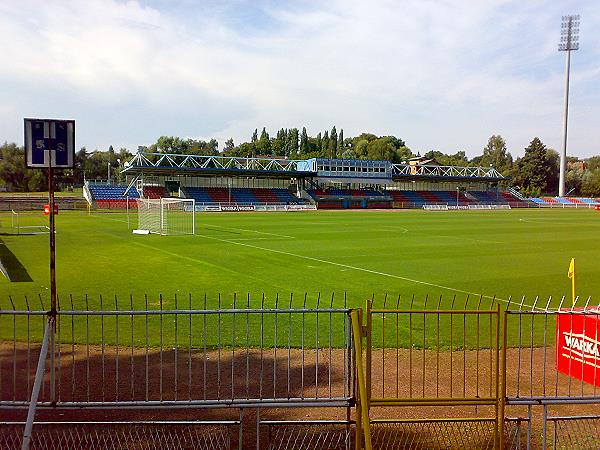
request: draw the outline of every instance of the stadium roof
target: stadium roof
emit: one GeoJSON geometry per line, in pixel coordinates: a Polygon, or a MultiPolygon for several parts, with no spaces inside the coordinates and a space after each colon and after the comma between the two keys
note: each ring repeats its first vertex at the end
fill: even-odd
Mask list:
{"type": "Polygon", "coordinates": [[[392,177],[394,180],[407,179],[421,179],[452,180],[489,181],[498,181],[508,179],[492,167],[474,167],[429,165],[392,164],[392,177]]]}
{"type": "Polygon", "coordinates": [[[263,158],[257,157],[253,158],[218,156],[207,156],[195,155],[139,152],[129,161],[125,163],[124,173],[131,174],[176,175],[239,175],[263,177],[309,177],[317,174],[304,169],[305,160],[292,160],[277,158],[263,158]]]}
{"type": "MultiPolygon", "coordinates": [[[[328,161],[321,158],[310,160],[289,160],[284,158],[208,156],[179,154],[138,152],[131,160],[126,162],[123,172],[127,174],[209,176],[220,175],[289,178],[310,178],[319,176],[316,161],[328,161]]],[[[385,163],[388,168],[386,176],[395,181],[406,180],[432,180],[449,181],[453,180],[486,181],[496,182],[507,179],[495,169],[491,167],[476,167],[444,166],[429,164],[393,164],[387,161],[371,161],[371,163],[385,163]]],[[[355,163],[364,165],[365,161],[359,160],[338,160],[344,162],[344,165],[355,163]]],[[[352,174],[353,178],[357,178],[357,174],[352,174]]]]}

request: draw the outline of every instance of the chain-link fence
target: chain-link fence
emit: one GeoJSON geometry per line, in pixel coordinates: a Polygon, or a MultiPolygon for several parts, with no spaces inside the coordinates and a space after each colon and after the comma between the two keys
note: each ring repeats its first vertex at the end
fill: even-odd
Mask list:
{"type": "Polygon", "coordinates": [[[552,436],[552,449],[585,450],[599,448],[600,444],[600,416],[567,416],[565,417],[556,417],[548,418],[548,421],[553,425],[552,436]]]}
{"type": "MultiPolygon", "coordinates": [[[[30,446],[31,450],[44,449],[81,449],[116,450],[135,449],[144,450],[177,449],[231,450],[232,436],[240,423],[233,421],[213,422],[185,421],[155,421],[153,422],[39,422],[35,423],[30,446]]],[[[24,423],[13,422],[0,424],[0,447],[4,450],[20,450],[22,444],[24,423]]]]}
{"type": "Polygon", "coordinates": [[[516,302],[509,300],[507,306],[491,298],[443,299],[385,298],[364,311],[347,308],[346,297],[312,298],[293,295],[271,299],[235,295],[231,298],[186,295],[170,298],[62,297],[40,377],[35,376],[49,312],[42,297],[0,300],[0,406],[3,410],[0,448],[20,448],[24,427],[8,421],[22,419],[37,378],[40,389],[31,439],[32,448],[47,448],[43,442],[59,443],[61,447],[97,446],[146,448],[156,438],[170,448],[185,448],[187,436],[199,442],[201,429],[193,424],[180,433],[153,420],[160,418],[227,420],[245,417],[232,444],[262,448],[346,448],[361,432],[365,424],[373,421],[373,448],[488,448],[504,438],[506,449],[553,444],[558,448],[593,448],[598,432],[597,406],[600,402],[594,358],[600,329],[600,312],[587,301],[582,309],[551,307],[552,301],[516,302]],[[40,424],[55,417],[42,414],[60,409],[71,411],[67,420],[88,421],[86,425],[40,424]],[[357,396],[357,356],[366,355],[366,395],[357,396]],[[361,428],[350,422],[353,405],[369,405],[361,428]],[[139,420],[126,426],[105,422],[94,424],[99,410],[110,420],[139,420]],[[570,373],[557,370],[557,356],[568,357],[570,373]],[[272,423],[261,421],[258,413],[254,424],[251,411],[263,410],[272,423]],[[348,316],[364,314],[353,331],[348,316]],[[351,348],[354,337],[362,336],[364,347],[351,348]],[[538,413],[547,406],[553,406],[552,418],[538,413]],[[576,366],[579,351],[585,353],[585,365],[576,366]],[[573,346],[561,341],[561,355],[555,350],[565,334],[573,346]],[[510,421],[506,417],[526,417],[521,421],[510,421]],[[346,422],[314,420],[344,418],[346,422]],[[395,422],[376,421],[383,418],[395,418],[395,422]]]}
{"type": "Polygon", "coordinates": [[[272,450],[309,450],[318,449],[341,450],[348,450],[354,448],[353,433],[354,426],[351,422],[341,421],[332,421],[323,420],[319,421],[264,421],[260,423],[268,428],[268,442],[263,447],[272,450]]]}
{"type": "MultiPolygon", "coordinates": [[[[456,449],[471,450],[494,449],[494,433],[496,424],[494,419],[462,419],[452,420],[446,419],[444,420],[436,420],[376,421],[371,424],[373,449],[382,450],[397,450],[420,449],[437,450],[456,449]]],[[[522,439],[523,430],[521,420],[505,420],[505,439],[504,443],[506,449],[521,449],[527,440],[522,439]]]]}

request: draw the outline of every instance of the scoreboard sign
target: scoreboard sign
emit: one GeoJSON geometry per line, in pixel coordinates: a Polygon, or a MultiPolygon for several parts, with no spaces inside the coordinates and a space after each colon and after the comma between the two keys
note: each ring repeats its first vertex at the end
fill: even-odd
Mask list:
{"type": "Polygon", "coordinates": [[[558,313],[556,331],[556,360],[557,370],[560,372],[588,383],[600,387],[600,310],[586,310],[577,307],[574,314],[568,310],[558,313]]]}
{"type": "Polygon", "coordinates": [[[28,119],[24,119],[26,164],[30,168],[72,168],[74,163],[75,131],[75,120],[39,119],[28,119]]]}

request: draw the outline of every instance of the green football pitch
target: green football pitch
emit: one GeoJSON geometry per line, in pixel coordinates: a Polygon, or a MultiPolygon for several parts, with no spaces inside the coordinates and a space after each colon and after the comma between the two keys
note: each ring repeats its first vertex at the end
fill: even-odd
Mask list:
{"type": "MultiPolygon", "coordinates": [[[[591,210],[537,210],[424,212],[426,211],[326,211],[286,213],[197,213],[196,236],[133,235],[128,228],[126,213],[62,212],[57,217],[57,274],[59,295],[64,298],[70,293],[77,302],[87,293],[89,297],[142,296],[171,298],[176,294],[215,297],[219,292],[227,299],[235,293],[260,301],[263,292],[269,300],[277,293],[283,296],[308,294],[312,298],[320,292],[323,297],[342,299],[345,292],[350,305],[362,305],[365,299],[384,295],[422,298],[426,295],[447,298],[471,296],[496,297],[501,300],[525,298],[530,304],[537,295],[545,302],[550,295],[557,300],[570,293],[570,281],[566,276],[570,258],[576,257],[578,296],[595,296],[599,286],[600,214],[591,210]]],[[[25,282],[10,282],[4,277],[0,278],[1,301],[5,303],[9,294],[19,304],[23,295],[49,297],[48,235],[12,235],[10,228],[10,215],[3,215],[0,232],[5,254],[10,252],[26,272],[25,282]]],[[[43,217],[21,218],[21,222],[42,223],[43,217]]],[[[136,217],[131,215],[131,229],[137,225],[136,217]]]]}
{"type": "MultiPolygon", "coordinates": [[[[379,307],[387,294],[388,306],[394,307],[400,295],[401,307],[456,308],[490,307],[492,297],[502,306],[511,298],[517,303],[544,305],[558,306],[562,295],[570,306],[570,281],[566,275],[571,257],[576,258],[578,295],[596,302],[599,284],[600,214],[591,210],[532,210],[424,212],[419,210],[401,211],[325,211],[286,213],[197,213],[195,236],[133,235],[131,230],[137,226],[137,218],[132,214],[129,230],[126,213],[62,212],[57,217],[57,282],[61,309],[155,309],[162,308],[173,309],[177,298],[179,308],[231,308],[235,297],[238,308],[279,307],[315,307],[318,300],[320,307],[360,307],[373,297],[379,307]]],[[[0,234],[3,261],[25,281],[11,282],[0,276],[0,309],[40,309],[40,297],[46,309],[49,303],[48,234],[13,235],[10,215],[2,215],[0,234]]],[[[100,336],[100,318],[89,319],[89,336],[84,336],[84,321],[73,331],[63,326],[63,340],[68,342],[70,333],[80,342],[114,342],[111,318],[104,321],[106,335],[100,336]]],[[[254,314],[248,327],[264,331],[248,333],[254,338],[262,334],[272,343],[273,317],[262,319],[254,314]]],[[[28,319],[21,317],[15,323],[19,340],[29,333],[28,319]]],[[[135,345],[144,344],[143,322],[135,322],[135,345]]],[[[150,323],[150,345],[158,345],[159,323],[150,323]]],[[[44,225],[44,216],[22,217],[20,224],[44,225]]],[[[333,343],[341,346],[344,333],[339,322],[334,327],[333,343]]],[[[6,322],[5,332],[0,331],[0,338],[12,339],[12,325],[6,322]]],[[[215,317],[209,318],[208,329],[222,325],[225,334],[231,325],[218,324],[215,317]]],[[[172,323],[160,338],[172,343],[172,323]]],[[[290,327],[290,343],[296,346],[301,340],[290,327]]],[[[327,317],[322,317],[318,326],[327,334],[327,317]]],[[[442,344],[451,338],[445,325],[441,336],[442,344]]],[[[314,327],[315,316],[307,317],[308,328],[314,327]]],[[[408,344],[404,329],[398,345],[408,344]]],[[[40,329],[34,329],[30,338],[39,339],[40,329]]],[[[280,330],[278,340],[286,340],[286,334],[280,330]]],[[[124,327],[129,319],[121,315],[124,327]]]]}

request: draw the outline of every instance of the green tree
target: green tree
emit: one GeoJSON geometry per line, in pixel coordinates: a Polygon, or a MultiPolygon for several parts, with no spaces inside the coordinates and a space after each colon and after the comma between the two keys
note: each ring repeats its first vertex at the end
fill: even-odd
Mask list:
{"type": "Polygon", "coordinates": [[[24,148],[14,143],[9,143],[5,142],[0,148],[0,177],[9,191],[40,191],[47,190],[46,171],[38,169],[28,169],[25,167],[24,154],[24,148]]]}
{"type": "Polygon", "coordinates": [[[584,172],[577,168],[572,168],[567,171],[565,175],[565,186],[567,194],[572,195],[581,195],[584,177],[584,172]]]}
{"type": "Polygon", "coordinates": [[[276,137],[272,141],[272,151],[274,155],[286,155],[288,150],[287,148],[287,136],[288,132],[282,127],[277,133],[276,137]]]}
{"type": "Polygon", "coordinates": [[[445,154],[439,151],[430,151],[424,154],[424,158],[432,159],[441,165],[446,166],[467,166],[469,162],[467,157],[465,151],[460,151],[454,154],[445,154]]]}
{"type": "Polygon", "coordinates": [[[587,171],[583,174],[582,181],[581,191],[582,195],[590,197],[600,197],[600,168],[595,168],[597,169],[587,171]]]}
{"type": "Polygon", "coordinates": [[[511,155],[507,150],[506,143],[504,139],[499,135],[492,135],[488,140],[488,144],[484,147],[480,165],[485,167],[490,166],[494,168],[504,175],[508,175],[513,165],[513,159],[511,155]]]}
{"type": "Polygon", "coordinates": [[[271,143],[268,132],[267,132],[265,127],[263,127],[259,140],[256,143],[256,150],[258,154],[264,156],[271,155],[272,151],[271,150],[271,143]]]}
{"type": "Polygon", "coordinates": [[[233,138],[230,138],[225,141],[224,152],[232,152],[235,147],[234,141],[233,138]]]}
{"type": "Polygon", "coordinates": [[[309,141],[308,135],[305,127],[303,127],[302,130],[300,137],[300,153],[301,155],[305,155],[309,153],[310,152],[309,141]]]}
{"type": "Polygon", "coordinates": [[[587,168],[587,170],[592,171],[596,171],[594,170],[600,169],[600,156],[592,156],[586,160],[587,168]]]}
{"type": "Polygon", "coordinates": [[[548,184],[549,180],[552,175],[551,161],[549,159],[546,147],[539,138],[535,137],[525,149],[525,155],[516,161],[514,175],[514,184],[520,186],[524,195],[531,196],[538,196],[542,193],[548,192],[548,184]]]}
{"type": "Polygon", "coordinates": [[[317,152],[320,152],[322,148],[322,144],[323,140],[321,133],[319,132],[316,137],[316,139],[315,143],[317,148],[316,149],[317,152]]]}
{"type": "Polygon", "coordinates": [[[320,151],[321,151],[321,156],[325,158],[331,157],[329,155],[329,148],[330,140],[328,131],[326,130],[323,135],[322,140],[320,151]]]}
{"type": "Polygon", "coordinates": [[[336,153],[337,157],[341,157],[345,149],[344,146],[344,134],[343,129],[340,129],[340,132],[338,138],[336,153]]]}
{"type": "Polygon", "coordinates": [[[558,189],[560,168],[560,156],[558,152],[552,149],[546,149],[547,157],[547,161],[549,169],[549,173],[547,179],[546,192],[551,193],[558,193],[558,189]]]}
{"type": "Polygon", "coordinates": [[[338,138],[337,131],[335,126],[333,126],[333,127],[330,134],[330,139],[328,147],[328,153],[330,158],[336,158],[337,156],[337,150],[338,138]]]}
{"type": "Polygon", "coordinates": [[[288,151],[285,156],[290,157],[294,159],[297,158],[298,153],[299,149],[299,132],[297,128],[293,128],[288,131],[287,147],[288,151]]]}

